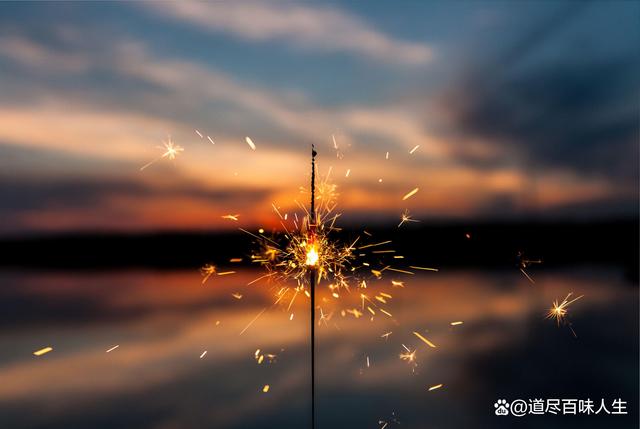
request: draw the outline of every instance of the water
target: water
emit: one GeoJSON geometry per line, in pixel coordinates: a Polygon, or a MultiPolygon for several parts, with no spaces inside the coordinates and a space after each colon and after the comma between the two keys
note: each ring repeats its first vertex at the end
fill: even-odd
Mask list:
{"type": "MultiPolygon", "coordinates": [[[[372,322],[368,312],[358,319],[340,316],[340,308],[362,308],[358,293],[342,293],[338,302],[323,289],[316,298],[330,319],[317,328],[317,411],[319,428],[380,428],[380,421],[400,420],[386,427],[418,428],[567,427],[636,428],[638,396],[638,311],[637,286],[624,279],[618,269],[569,268],[559,271],[536,270],[533,286],[517,271],[444,271],[404,277],[405,288],[392,288],[388,278],[368,285],[370,296],[381,290],[394,296],[385,307],[394,317],[377,312],[372,322]],[[630,416],[558,416],[496,417],[492,403],[499,398],[585,398],[610,400],[620,397],[628,402],[630,416]],[[568,292],[586,296],[569,308],[577,340],[569,330],[543,318],[553,299],[563,298],[568,292]],[[403,344],[417,351],[417,367],[399,359],[403,344]],[[433,350],[411,333],[418,330],[438,347],[433,350]],[[430,392],[427,387],[443,383],[443,388],[430,392]],[[451,326],[452,321],[463,321],[463,325],[451,326]],[[392,332],[386,340],[380,335],[392,332]]],[[[196,271],[24,272],[0,271],[0,428],[309,428],[309,325],[308,300],[299,295],[287,312],[289,302],[273,307],[274,292],[269,286],[245,285],[260,272],[245,270],[229,276],[215,277],[203,286],[196,271]],[[253,354],[257,350],[278,355],[274,362],[258,365],[253,354]],[[55,351],[35,358],[31,352],[50,345],[55,351]],[[240,336],[240,332],[266,307],[266,311],[240,336]],[[265,384],[271,385],[268,394],[261,391],[265,384]]]]}

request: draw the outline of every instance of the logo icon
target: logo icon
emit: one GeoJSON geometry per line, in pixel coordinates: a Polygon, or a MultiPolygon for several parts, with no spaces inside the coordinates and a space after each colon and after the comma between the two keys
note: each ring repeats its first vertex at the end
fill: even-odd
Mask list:
{"type": "Polygon", "coordinates": [[[496,415],[501,416],[508,415],[509,413],[508,409],[510,405],[509,404],[505,399],[499,399],[494,403],[495,413],[496,415]]]}

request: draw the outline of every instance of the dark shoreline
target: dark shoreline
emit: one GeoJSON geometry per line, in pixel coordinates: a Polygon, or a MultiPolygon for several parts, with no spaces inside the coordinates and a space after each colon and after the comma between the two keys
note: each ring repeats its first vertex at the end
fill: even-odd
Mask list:
{"type": "MultiPolygon", "coordinates": [[[[626,276],[637,280],[639,265],[639,230],[637,218],[594,222],[523,222],[501,223],[434,223],[412,224],[400,229],[366,228],[374,236],[369,240],[394,240],[390,247],[406,257],[403,264],[440,267],[478,267],[493,268],[512,267],[517,264],[517,253],[522,250],[529,259],[542,258],[546,267],[573,265],[614,265],[624,267],[626,276]]],[[[171,269],[197,267],[209,262],[224,265],[228,264],[230,258],[243,257],[246,265],[252,246],[252,238],[243,232],[201,232],[163,232],[139,234],[114,233],[81,233],[52,235],[37,237],[0,239],[1,258],[0,267],[13,268],[76,269],[137,268],[171,269]]],[[[347,240],[362,234],[360,230],[345,229],[336,235],[347,240]]]]}

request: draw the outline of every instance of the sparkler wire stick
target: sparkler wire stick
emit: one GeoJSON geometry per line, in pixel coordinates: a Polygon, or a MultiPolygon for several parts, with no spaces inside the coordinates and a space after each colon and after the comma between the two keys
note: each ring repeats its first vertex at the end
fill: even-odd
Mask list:
{"type": "MultiPolygon", "coordinates": [[[[316,269],[310,269],[310,292],[311,310],[310,314],[311,350],[311,428],[315,429],[315,293],[316,273],[316,269]]],[[[309,238],[313,247],[315,244],[315,225],[316,221],[315,206],[315,157],[317,153],[312,143],[312,161],[311,184],[311,195],[309,219],[309,238]]]]}

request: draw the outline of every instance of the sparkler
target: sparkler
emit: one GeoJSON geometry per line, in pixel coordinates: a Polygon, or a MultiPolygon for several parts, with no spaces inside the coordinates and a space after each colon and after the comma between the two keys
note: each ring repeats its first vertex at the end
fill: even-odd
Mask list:
{"type": "Polygon", "coordinates": [[[315,190],[315,158],[317,154],[312,144],[312,154],[311,195],[309,225],[309,240],[305,263],[309,268],[309,280],[311,299],[311,314],[310,318],[311,340],[311,389],[312,395],[311,408],[311,428],[315,429],[315,295],[316,269],[319,257],[316,246],[316,233],[315,190]]]}

